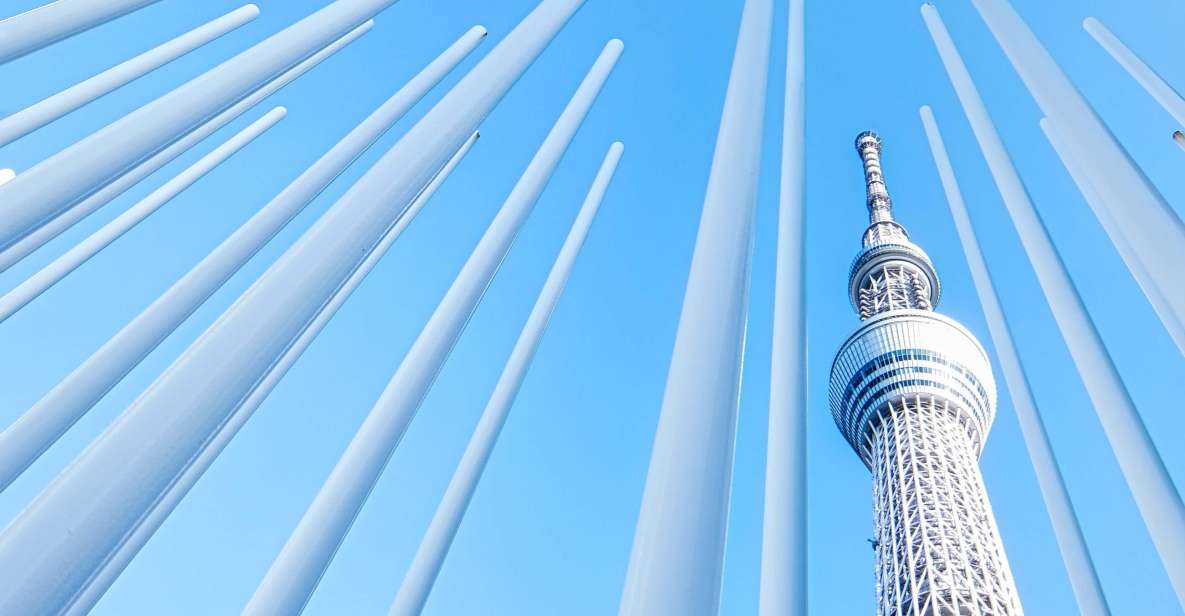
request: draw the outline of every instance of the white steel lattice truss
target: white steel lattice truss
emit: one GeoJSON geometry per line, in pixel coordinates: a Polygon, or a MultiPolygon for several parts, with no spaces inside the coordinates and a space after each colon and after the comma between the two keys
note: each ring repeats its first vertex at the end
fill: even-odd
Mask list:
{"type": "Polygon", "coordinates": [[[1019,616],[1022,612],[977,463],[976,448],[969,433],[967,414],[932,396],[915,396],[888,403],[880,412],[875,432],[867,444],[872,461],[877,563],[878,614],[885,616],[1019,616]]]}
{"type": "Polygon", "coordinates": [[[917,309],[928,310],[932,308],[929,299],[931,291],[925,277],[917,268],[907,264],[894,263],[880,267],[877,271],[869,273],[864,284],[859,290],[859,312],[861,319],[867,319],[875,315],[889,310],[908,309],[917,309]]]}

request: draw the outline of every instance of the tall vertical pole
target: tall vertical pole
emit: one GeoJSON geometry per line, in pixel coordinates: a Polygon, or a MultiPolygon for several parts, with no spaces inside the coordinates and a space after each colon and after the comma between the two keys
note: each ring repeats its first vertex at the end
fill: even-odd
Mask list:
{"type": "Polygon", "coordinates": [[[102,187],[0,252],[0,271],[4,271],[124,192],[236,118],[308,71],[373,28],[374,20],[368,20],[276,78],[268,82],[229,108],[210,119],[152,156],[139,163],[102,187]]]}
{"type": "Polygon", "coordinates": [[[1178,597],[1185,606],[1185,506],[1111,358],[1017,172],[972,80],[935,8],[925,4],[923,13],[941,57],[986,159],[1001,195],[1065,341],[1078,370],[1178,597]]]}
{"type": "Polygon", "coordinates": [[[6,487],[173,331],[344,170],[462,61],[486,37],[486,29],[478,26],[471,29],[358,125],[171,287],[73,371],[0,435],[0,491],[6,487]]]}
{"type": "Polygon", "coordinates": [[[1095,17],[1087,17],[1083,23],[1083,27],[1129,74],[1141,86],[1181,125],[1185,126],[1185,99],[1154,70],[1129,48],[1103,24],[1095,17]]]}
{"type": "Polygon", "coordinates": [[[154,3],[160,0],[58,0],[0,21],[0,65],[79,33],[90,29],[154,3]]]}
{"type": "Polygon", "coordinates": [[[581,4],[582,0],[545,0],[412,128],[291,247],[99,437],[0,534],[0,569],[6,572],[5,584],[0,585],[0,613],[55,613],[67,610],[93,581],[93,575],[143,521],[144,516],[267,373],[374,246],[545,47],[581,4]]]}
{"type": "Polygon", "coordinates": [[[0,322],[4,321],[47,290],[184,191],[277,123],[287,114],[285,107],[276,107],[222,144],[211,151],[128,209],[6,293],[0,296],[0,322]]]}
{"type": "Polygon", "coordinates": [[[807,614],[806,519],[806,464],[807,362],[805,296],[805,0],[789,0],[789,20],[787,41],[785,101],[782,143],[782,161],[773,318],[770,389],[759,605],[759,616],[801,616],[807,614]]]}
{"type": "Polygon", "coordinates": [[[34,166],[0,189],[0,202],[5,203],[6,215],[0,218],[0,249],[4,249],[143,159],[156,153],[212,116],[225,110],[260,86],[393,4],[397,0],[337,0],[331,4],[237,55],[34,166]]]}
{"type": "Polygon", "coordinates": [[[923,106],[920,113],[935,163],[939,173],[956,228],[988,326],[1029,454],[1081,614],[1085,616],[1108,616],[1110,612],[1096,571],[1027,377],[972,224],[942,137],[931,109],[923,106]]]}
{"type": "Polygon", "coordinates": [[[259,14],[259,8],[253,4],[248,4],[64,90],[28,107],[0,119],[0,147],[10,143],[121,87],[255,19],[259,14]]]}
{"type": "Polygon", "coordinates": [[[1181,352],[1185,354],[1185,277],[1180,275],[1180,264],[1185,262],[1185,225],[1135,163],[1020,17],[1006,0],[972,0],[975,6],[1046,116],[1055,119],[1087,172],[1100,180],[1096,185],[1102,202],[1110,209],[1117,228],[1140,263],[1127,262],[1129,269],[1145,268],[1153,286],[1144,286],[1143,291],[1181,352]]]}
{"type": "Polygon", "coordinates": [[[428,321],[314,499],[244,610],[244,615],[295,614],[303,609],[415,414],[526,219],[609,76],[623,50],[622,41],[612,40],[602,51],[428,321]]]}
{"type": "Polygon", "coordinates": [[[422,611],[512,406],[564,288],[622,155],[624,146],[619,141],[611,146],[597,174],[585,200],[519,336],[455,472],[422,540],[389,612],[390,616],[418,616],[422,611]]]}
{"type": "Polygon", "coordinates": [[[476,131],[409,207],[405,215],[398,220],[297,339],[261,380],[257,388],[247,397],[183,472],[145,515],[142,521],[105,563],[94,579],[75,603],[75,612],[86,614],[133,558],[262,403],[389,249],[469,151],[478,138],[476,131]]]}
{"type": "Polygon", "coordinates": [[[621,616],[704,616],[716,614],[719,605],[747,309],[753,227],[761,153],[773,10],[773,0],[745,1],[730,78],[646,482],[620,608],[621,616]]]}

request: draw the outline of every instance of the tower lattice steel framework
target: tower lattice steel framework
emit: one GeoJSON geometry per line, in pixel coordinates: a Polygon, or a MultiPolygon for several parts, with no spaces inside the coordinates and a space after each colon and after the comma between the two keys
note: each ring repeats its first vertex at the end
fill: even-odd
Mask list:
{"type": "Polygon", "coordinates": [[[849,296],[863,323],[842,345],[832,365],[829,402],[838,428],[873,473],[873,487],[878,615],[883,616],[1019,616],[1022,610],[977,462],[994,418],[996,391],[988,357],[974,336],[960,324],[933,311],[941,294],[938,275],[925,251],[911,242],[905,229],[892,218],[892,204],[880,169],[881,140],[868,131],[858,136],[855,144],[864,164],[870,224],[863,237],[863,249],[850,269],[849,296]]]}

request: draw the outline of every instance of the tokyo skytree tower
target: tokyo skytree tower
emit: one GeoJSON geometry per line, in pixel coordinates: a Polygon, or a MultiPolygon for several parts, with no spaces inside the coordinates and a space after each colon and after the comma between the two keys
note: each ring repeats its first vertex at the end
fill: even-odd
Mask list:
{"type": "Polygon", "coordinates": [[[988,356],[974,336],[959,323],[934,311],[940,295],[940,280],[928,256],[893,218],[892,205],[880,167],[881,140],[874,132],[859,134],[855,144],[864,164],[870,224],[863,236],[863,248],[850,269],[849,296],[863,323],[842,345],[833,363],[830,382],[830,408],[841,432],[873,474],[876,569],[878,616],[1019,616],[1022,610],[977,462],[994,418],[996,390],[988,356]]]}

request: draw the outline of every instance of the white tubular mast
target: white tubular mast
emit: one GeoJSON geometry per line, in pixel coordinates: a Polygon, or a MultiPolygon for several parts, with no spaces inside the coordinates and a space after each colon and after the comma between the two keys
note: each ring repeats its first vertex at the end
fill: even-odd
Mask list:
{"type": "Polygon", "coordinates": [[[790,0],[780,196],[774,299],[769,410],[759,605],[759,616],[799,616],[807,613],[806,427],[807,401],[807,360],[805,308],[805,0],[790,0]]]}
{"type": "Polygon", "coordinates": [[[744,4],[734,58],[659,419],[620,608],[620,616],[715,616],[719,606],[747,307],[753,229],[767,87],[773,11],[773,0],[747,0],[744,4]]]}

